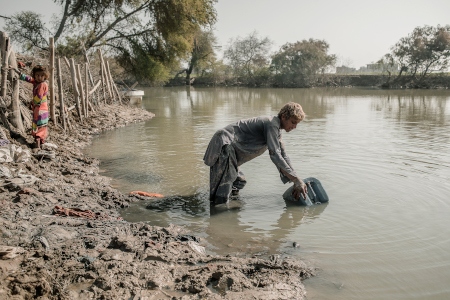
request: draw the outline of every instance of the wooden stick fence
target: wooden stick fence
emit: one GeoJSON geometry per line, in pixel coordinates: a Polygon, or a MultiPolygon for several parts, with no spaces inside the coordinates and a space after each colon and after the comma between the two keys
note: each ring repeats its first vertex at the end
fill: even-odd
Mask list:
{"type": "MultiPolygon", "coordinates": [[[[50,38],[49,41],[49,92],[49,107],[50,119],[55,125],[59,123],[61,128],[65,130],[72,128],[70,120],[71,111],[75,108],[80,122],[89,117],[89,111],[94,111],[94,107],[102,104],[117,102],[122,105],[121,95],[115,83],[111,74],[109,63],[103,56],[102,51],[98,48],[99,66],[99,72],[97,82],[90,69],[91,65],[85,52],[85,62],[81,64],[77,64],[73,58],[59,57],[55,57],[55,51],[54,38],[50,38]],[[71,79],[67,80],[68,75],[69,73],[71,79]],[[55,99],[59,100],[57,105],[55,99]],[[58,104],[59,109],[55,108],[58,104]]],[[[24,120],[28,128],[31,123],[31,117],[26,105],[21,104],[19,97],[23,99],[28,103],[31,100],[19,90],[19,81],[13,70],[8,71],[9,67],[17,68],[17,62],[15,53],[10,46],[10,40],[6,33],[0,32],[1,77],[0,84],[0,106],[3,109],[0,112],[2,123],[6,119],[4,111],[8,92],[8,77],[12,88],[11,100],[9,108],[12,112],[11,124],[20,132],[24,132],[23,125],[24,120]]],[[[9,124],[4,125],[9,128],[9,124]]]]}
{"type": "Polygon", "coordinates": [[[64,130],[66,130],[67,129],[65,112],[64,97],[63,86],[62,82],[61,69],[61,60],[59,57],[57,60],[57,75],[58,89],[60,104],[60,119],[64,130]]]}

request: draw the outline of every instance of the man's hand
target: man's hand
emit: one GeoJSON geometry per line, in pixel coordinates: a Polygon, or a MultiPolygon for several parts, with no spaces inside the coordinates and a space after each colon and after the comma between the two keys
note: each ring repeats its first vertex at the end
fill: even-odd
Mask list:
{"type": "Polygon", "coordinates": [[[299,199],[300,195],[302,195],[304,199],[306,199],[307,193],[307,187],[305,183],[301,180],[300,179],[295,181],[294,182],[294,188],[292,192],[294,199],[299,199]]]}
{"type": "Polygon", "coordinates": [[[292,192],[294,199],[298,200],[301,194],[306,200],[307,194],[307,187],[305,183],[299,178],[295,177],[291,175],[287,172],[282,169],[280,169],[281,174],[282,173],[291,180],[294,184],[294,188],[292,192]]]}

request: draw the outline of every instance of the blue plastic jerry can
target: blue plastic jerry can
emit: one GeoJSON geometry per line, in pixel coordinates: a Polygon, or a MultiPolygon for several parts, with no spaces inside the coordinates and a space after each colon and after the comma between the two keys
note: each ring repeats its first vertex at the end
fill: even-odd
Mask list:
{"type": "Polygon", "coordinates": [[[328,196],[319,180],[313,177],[308,177],[303,180],[307,187],[307,191],[306,198],[302,195],[296,199],[292,194],[294,187],[293,185],[286,190],[283,195],[283,199],[287,201],[298,202],[303,205],[310,206],[314,204],[319,204],[324,203],[329,201],[328,196]]]}

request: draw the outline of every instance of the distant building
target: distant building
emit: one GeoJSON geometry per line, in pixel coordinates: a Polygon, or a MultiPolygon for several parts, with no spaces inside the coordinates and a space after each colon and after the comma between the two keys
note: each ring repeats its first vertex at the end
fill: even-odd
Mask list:
{"type": "Polygon", "coordinates": [[[374,74],[380,74],[385,73],[388,71],[392,73],[396,73],[400,70],[398,64],[394,64],[393,66],[389,66],[384,64],[376,63],[372,64],[368,64],[365,66],[360,67],[357,71],[356,68],[347,67],[347,66],[336,67],[336,74],[367,74],[365,75],[374,74]]]}
{"type": "Polygon", "coordinates": [[[382,73],[388,71],[392,72],[391,73],[400,71],[399,70],[399,68],[398,64],[394,64],[393,66],[378,63],[374,64],[368,64],[366,65],[367,67],[365,71],[366,72],[372,74],[377,74],[382,73]]]}

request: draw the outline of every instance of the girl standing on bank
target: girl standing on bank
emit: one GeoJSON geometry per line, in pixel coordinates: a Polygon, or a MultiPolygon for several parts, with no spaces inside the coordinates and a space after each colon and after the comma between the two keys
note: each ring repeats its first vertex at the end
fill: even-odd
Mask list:
{"type": "Polygon", "coordinates": [[[15,70],[19,75],[19,79],[33,84],[33,98],[31,101],[30,106],[33,112],[32,129],[31,133],[35,140],[35,147],[40,148],[48,136],[48,121],[49,117],[47,97],[49,88],[46,81],[49,77],[49,72],[44,66],[38,65],[32,69],[31,76],[22,73],[16,69],[15,70]]]}

